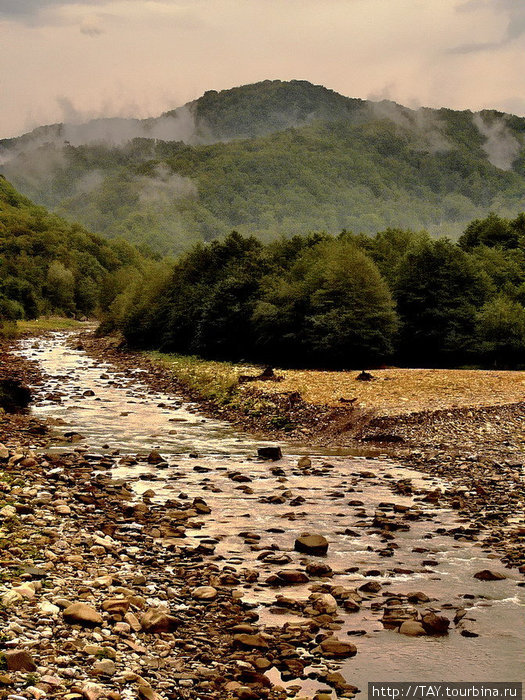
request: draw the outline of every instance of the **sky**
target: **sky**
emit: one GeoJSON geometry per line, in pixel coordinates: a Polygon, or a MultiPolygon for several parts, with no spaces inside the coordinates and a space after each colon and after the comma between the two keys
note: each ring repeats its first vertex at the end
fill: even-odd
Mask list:
{"type": "Polygon", "coordinates": [[[305,79],[351,97],[392,100],[411,107],[426,106],[476,110],[491,108],[525,116],[525,1],[517,0],[0,0],[0,139],[20,134],[37,126],[64,121],[78,122],[101,116],[157,116],[213,89],[219,90],[267,79],[305,79]]]}

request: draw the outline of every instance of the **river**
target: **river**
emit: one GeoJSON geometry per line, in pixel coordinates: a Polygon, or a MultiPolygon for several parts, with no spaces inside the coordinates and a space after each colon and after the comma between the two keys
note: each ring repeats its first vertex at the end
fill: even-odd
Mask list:
{"type": "MultiPolygon", "coordinates": [[[[152,488],[156,502],[175,497],[203,496],[212,509],[202,529],[187,533],[190,539],[216,543],[215,557],[233,570],[256,569],[262,581],[278,569],[300,568],[304,556],[292,551],[295,538],[305,532],[322,533],[330,542],[328,556],[322,560],[336,572],[332,579],[315,579],[315,583],[339,584],[354,588],[372,579],[383,585],[378,594],[369,594],[358,613],[341,613],[341,627],[336,636],[355,642],[359,653],[342,664],[341,671],[348,681],[366,691],[367,681],[520,681],[524,678],[525,640],[525,588],[516,585],[522,579],[516,571],[505,569],[497,557],[474,542],[457,540],[442,531],[462,525],[456,513],[421,500],[428,489],[446,489],[447,483],[398,466],[384,458],[321,453],[304,445],[282,445],[284,458],[273,464],[256,459],[256,450],[266,443],[232,428],[229,424],[203,416],[180,397],[152,392],[141,380],[141,370],[126,375],[106,363],[101,363],[67,344],[68,333],[57,333],[41,339],[23,339],[18,352],[39,364],[46,380],[33,411],[37,417],[53,419],[64,433],[79,433],[74,448],[113,457],[115,477],[126,477],[138,495],[152,488]],[[383,628],[380,611],[372,605],[386,593],[422,591],[432,599],[425,606],[452,619],[456,608],[465,607],[480,636],[466,639],[453,626],[448,636],[411,638],[383,628]],[[371,526],[376,511],[391,517],[395,506],[420,510],[418,517],[407,522],[409,529],[395,532],[393,556],[383,556],[390,542],[371,526]],[[153,449],[159,450],[169,466],[161,469],[140,459],[132,465],[126,455],[146,455],[153,449]],[[472,575],[483,568],[503,572],[508,578],[495,582],[477,581],[472,575]],[[400,495],[393,486],[402,479],[411,481],[412,495],[400,495]],[[258,558],[261,551],[276,548],[276,564],[258,558]],[[310,454],[313,466],[305,470],[297,467],[298,456],[310,454]],[[257,534],[255,540],[238,535],[245,530],[257,534]],[[237,482],[236,473],[250,480],[237,482]]],[[[283,624],[289,616],[273,613],[277,594],[302,600],[308,597],[312,583],[277,589],[261,585],[246,585],[242,598],[256,605],[262,621],[269,626],[283,624]]],[[[314,690],[316,684],[306,682],[305,690],[314,690]]],[[[56,449],[72,449],[70,444],[56,449]]]]}

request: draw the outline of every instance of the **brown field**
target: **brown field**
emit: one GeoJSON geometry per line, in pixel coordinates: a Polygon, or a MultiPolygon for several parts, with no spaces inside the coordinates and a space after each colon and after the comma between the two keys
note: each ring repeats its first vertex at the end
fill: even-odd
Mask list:
{"type": "Polygon", "coordinates": [[[265,392],[299,392],[307,403],[344,406],[345,402],[339,399],[356,399],[354,406],[370,410],[379,415],[395,415],[430,410],[501,405],[525,401],[525,372],[474,370],[385,369],[372,371],[375,380],[368,382],[356,381],[357,371],[276,370],[277,375],[284,378],[280,382],[258,381],[250,384],[265,392]]]}

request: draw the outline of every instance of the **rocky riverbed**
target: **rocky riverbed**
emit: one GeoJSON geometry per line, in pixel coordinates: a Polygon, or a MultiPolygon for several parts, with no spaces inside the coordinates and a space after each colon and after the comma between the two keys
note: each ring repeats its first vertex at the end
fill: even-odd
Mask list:
{"type": "Polygon", "coordinates": [[[445,460],[412,454],[422,473],[407,469],[384,457],[361,459],[283,443],[284,458],[274,462],[255,458],[258,441],[202,414],[169,392],[165,373],[132,362],[129,356],[88,358],[79,342],[66,348],[67,337],[61,334],[40,342],[25,341],[22,360],[3,355],[4,368],[24,373],[38,396],[33,415],[4,417],[0,423],[0,647],[0,697],[135,698],[218,698],[353,697],[359,689],[366,696],[366,681],[438,677],[442,680],[522,680],[524,577],[520,565],[521,484],[518,464],[505,464],[484,474],[480,458],[464,457],[465,469],[445,460]],[[484,480],[486,493],[471,497],[470,478],[484,480]]]}

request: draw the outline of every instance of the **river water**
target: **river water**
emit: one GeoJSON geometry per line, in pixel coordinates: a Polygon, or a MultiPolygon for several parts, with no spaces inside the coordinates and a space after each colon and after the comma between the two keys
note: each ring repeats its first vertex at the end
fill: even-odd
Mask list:
{"type": "MultiPolygon", "coordinates": [[[[324,561],[336,572],[332,579],[312,580],[354,588],[367,580],[378,580],[383,589],[363,604],[359,613],[341,613],[342,629],[336,632],[339,639],[355,642],[359,653],[342,664],[341,671],[349,682],[361,688],[365,697],[367,681],[519,681],[525,678],[525,588],[516,585],[523,577],[505,568],[497,558],[474,542],[457,540],[438,531],[467,524],[451,510],[438,509],[421,499],[427,489],[446,489],[447,483],[396,465],[385,458],[364,458],[342,453],[323,454],[304,445],[282,445],[284,458],[275,464],[256,459],[257,447],[269,444],[234,429],[229,424],[200,415],[196,407],[175,396],[151,392],[141,380],[141,370],[125,374],[67,345],[68,333],[56,333],[41,340],[21,340],[19,353],[39,363],[46,380],[33,411],[38,417],[55,419],[63,433],[74,432],[81,435],[75,448],[115,457],[114,476],[127,478],[138,495],[152,488],[157,502],[167,498],[203,496],[212,509],[202,529],[187,532],[187,542],[209,540],[216,543],[215,557],[234,571],[256,569],[261,580],[283,568],[300,568],[304,556],[292,551],[295,538],[305,532],[325,534],[331,545],[324,561]],[[480,636],[466,639],[453,627],[448,636],[411,638],[383,628],[380,612],[370,607],[374,600],[381,600],[384,591],[402,593],[422,591],[432,599],[426,606],[453,619],[455,609],[463,606],[480,636]],[[371,525],[377,510],[391,516],[393,504],[420,508],[421,518],[409,522],[410,530],[395,533],[394,557],[382,556],[386,544],[371,525]],[[155,448],[160,451],[170,466],[161,470],[140,460],[131,465],[117,455],[145,455],[155,448]],[[290,558],[289,563],[274,564],[258,559],[261,550],[274,547],[290,558]],[[474,572],[487,568],[507,574],[505,581],[485,582],[473,579],[474,572]],[[400,480],[410,480],[414,492],[409,496],[398,495],[391,486],[400,480]],[[253,547],[238,535],[245,530],[259,534],[261,547],[253,547]],[[296,466],[300,454],[310,454],[313,467],[305,471],[296,466]],[[239,472],[251,480],[241,484],[230,478],[239,472]],[[282,503],[268,503],[271,496],[282,496],[282,503]],[[372,578],[370,570],[381,572],[372,578]]],[[[269,612],[277,595],[303,600],[309,596],[311,583],[277,590],[263,586],[245,586],[244,600],[257,605],[261,621],[268,626],[282,625],[289,617],[269,612]]],[[[305,683],[305,691],[315,690],[315,683],[305,683]]]]}

